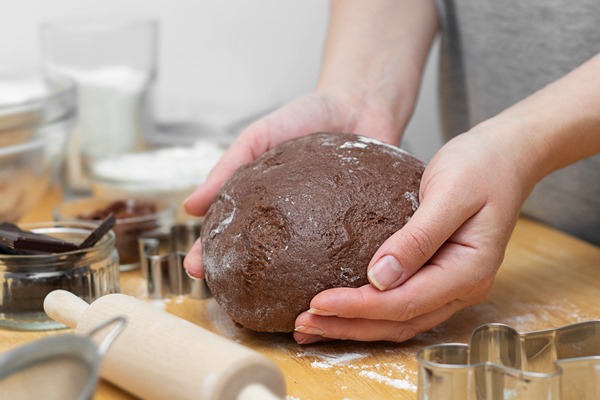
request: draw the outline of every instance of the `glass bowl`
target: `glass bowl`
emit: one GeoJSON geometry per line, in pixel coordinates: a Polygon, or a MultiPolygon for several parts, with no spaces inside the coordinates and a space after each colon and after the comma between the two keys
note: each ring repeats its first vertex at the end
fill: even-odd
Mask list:
{"type": "Polygon", "coordinates": [[[92,167],[91,179],[92,183],[92,191],[96,197],[111,198],[122,198],[167,199],[177,207],[176,214],[176,222],[183,222],[191,218],[183,208],[183,202],[205,179],[224,152],[223,148],[212,142],[199,140],[188,146],[171,146],[140,152],[127,153],[97,161],[92,167]]]}
{"type": "MultiPolygon", "coordinates": [[[[43,302],[47,294],[56,289],[62,289],[72,292],[89,303],[104,295],[119,292],[119,260],[114,245],[116,236],[110,230],[97,244],[90,248],[57,254],[21,255],[12,255],[0,254],[0,327],[25,330],[44,330],[64,328],[64,325],[50,319],[43,310],[43,302]]],[[[49,235],[78,244],[92,232],[96,225],[89,223],[67,222],[43,222],[21,225],[19,228],[49,235]]]]}
{"type": "Polygon", "coordinates": [[[115,246],[118,251],[121,265],[120,270],[125,272],[139,267],[139,255],[138,238],[146,232],[161,229],[168,229],[174,224],[174,208],[170,202],[135,198],[110,199],[94,197],[83,197],[66,201],[57,206],[54,211],[54,220],[59,221],[72,221],[100,223],[103,218],[112,212],[115,216],[117,222],[113,228],[116,238],[115,246]]]}
{"type": "Polygon", "coordinates": [[[36,76],[8,76],[0,74],[0,221],[15,221],[38,202],[59,170],[66,152],[67,142],[75,120],[76,110],[76,88],[74,82],[66,78],[44,78],[36,76]]]}

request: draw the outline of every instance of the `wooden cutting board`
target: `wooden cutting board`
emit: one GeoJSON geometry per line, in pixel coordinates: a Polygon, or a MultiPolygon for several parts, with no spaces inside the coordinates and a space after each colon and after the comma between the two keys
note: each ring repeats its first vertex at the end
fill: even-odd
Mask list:
{"type": "MultiPolygon", "coordinates": [[[[345,341],[299,346],[287,334],[258,334],[236,327],[213,300],[193,300],[182,298],[153,303],[157,306],[261,352],[275,361],[284,371],[288,387],[288,400],[385,399],[416,399],[417,379],[416,351],[426,345],[451,342],[467,342],[473,329],[482,324],[496,322],[508,324],[521,331],[546,329],[591,319],[600,319],[600,248],[588,244],[526,219],[520,219],[510,242],[491,295],[486,302],[462,311],[440,326],[406,343],[365,343],[345,341]]],[[[43,336],[62,332],[24,332],[0,330],[0,352],[43,336]]],[[[122,291],[140,298],[144,298],[144,283],[137,270],[121,274],[122,291]]],[[[107,382],[101,382],[94,399],[132,399],[129,395],[107,382]]],[[[49,211],[60,197],[55,193],[24,220],[51,219],[49,211]]]]}

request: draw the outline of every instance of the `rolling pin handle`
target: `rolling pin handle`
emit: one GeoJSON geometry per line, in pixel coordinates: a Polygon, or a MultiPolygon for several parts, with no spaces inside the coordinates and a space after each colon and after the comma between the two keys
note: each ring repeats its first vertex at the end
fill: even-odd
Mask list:
{"type": "Polygon", "coordinates": [[[255,383],[257,384],[250,384],[240,391],[237,397],[237,400],[282,400],[282,398],[274,394],[265,386],[261,384],[255,383]]]}
{"type": "Polygon", "coordinates": [[[83,314],[89,305],[82,299],[70,292],[63,290],[54,290],[45,297],[43,306],[46,313],[52,319],[72,328],[76,327],[83,314]]]}

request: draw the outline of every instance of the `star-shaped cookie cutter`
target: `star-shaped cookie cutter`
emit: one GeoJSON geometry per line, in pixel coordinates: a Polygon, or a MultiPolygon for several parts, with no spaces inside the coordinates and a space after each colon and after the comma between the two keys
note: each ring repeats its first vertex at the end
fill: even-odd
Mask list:
{"type": "Polygon", "coordinates": [[[475,329],[468,344],[442,344],[425,347],[417,352],[419,368],[418,400],[498,400],[502,399],[587,400],[600,400],[600,321],[588,321],[553,329],[521,333],[509,326],[502,324],[486,324],[475,329]]]}

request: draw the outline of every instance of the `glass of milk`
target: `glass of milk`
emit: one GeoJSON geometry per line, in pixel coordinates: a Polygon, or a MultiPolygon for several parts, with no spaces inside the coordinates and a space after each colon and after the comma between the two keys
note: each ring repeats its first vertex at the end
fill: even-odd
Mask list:
{"type": "Polygon", "coordinates": [[[67,75],[75,80],[78,86],[78,122],[70,143],[67,157],[65,178],[68,189],[76,194],[90,191],[89,172],[93,164],[101,159],[144,148],[145,137],[151,136],[153,128],[152,98],[153,86],[156,78],[158,22],[152,18],[110,17],[97,18],[81,17],[76,19],[46,21],[41,27],[41,33],[44,73],[50,76],[67,75]]]}

